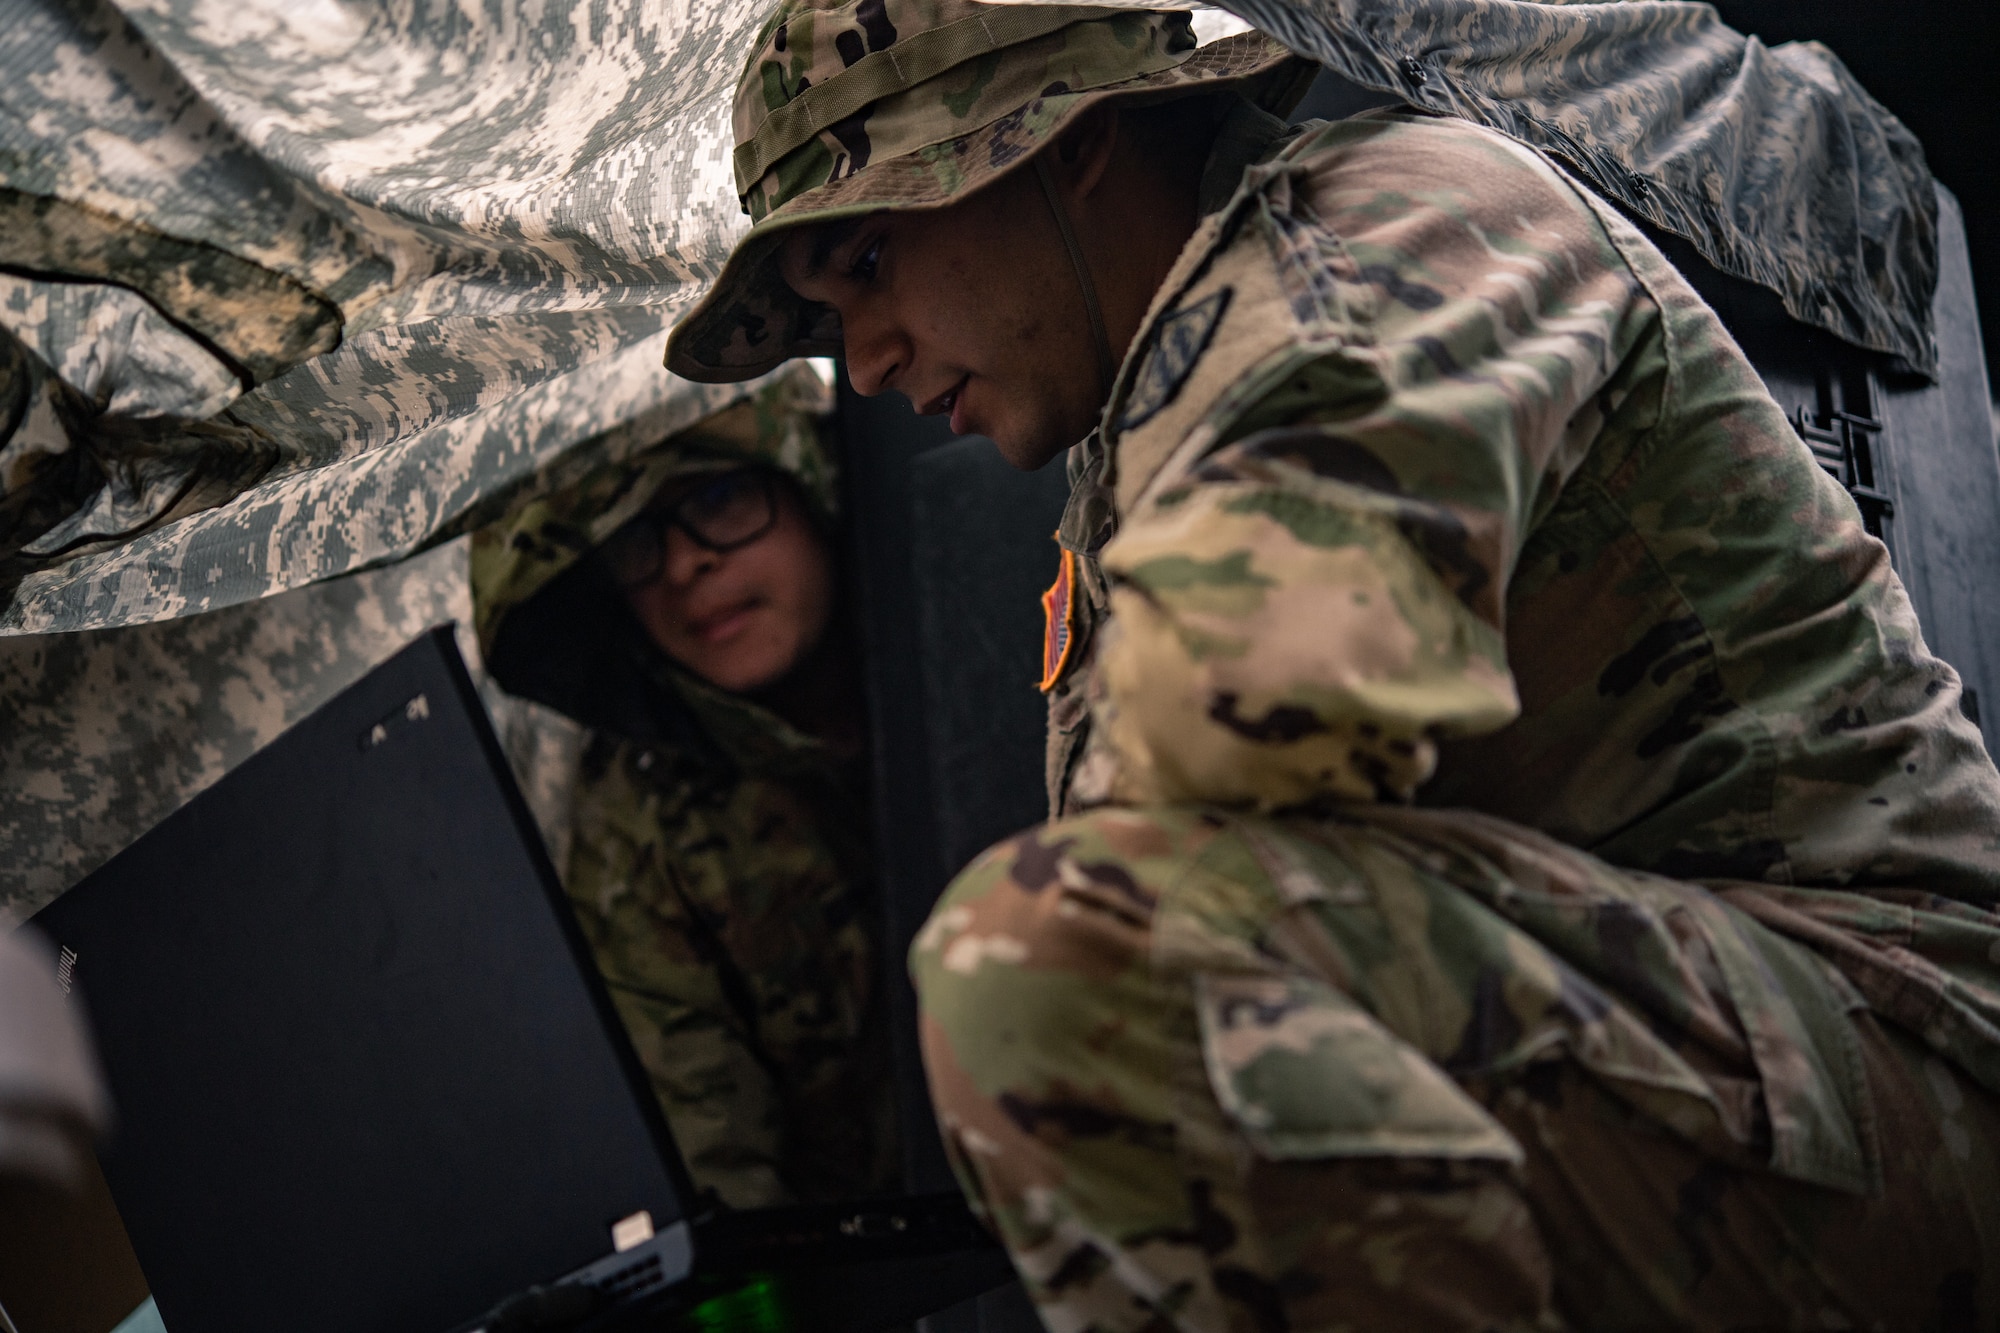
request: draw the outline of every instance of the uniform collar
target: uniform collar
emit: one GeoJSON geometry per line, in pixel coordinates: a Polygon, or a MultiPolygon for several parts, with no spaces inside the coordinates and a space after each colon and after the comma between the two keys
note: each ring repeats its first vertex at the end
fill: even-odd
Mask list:
{"type": "Polygon", "coordinates": [[[1273,157],[1301,133],[1302,127],[1294,126],[1239,96],[1221,123],[1200,180],[1197,199],[1198,216],[1205,218],[1223,208],[1234,196],[1248,167],[1273,157]]]}

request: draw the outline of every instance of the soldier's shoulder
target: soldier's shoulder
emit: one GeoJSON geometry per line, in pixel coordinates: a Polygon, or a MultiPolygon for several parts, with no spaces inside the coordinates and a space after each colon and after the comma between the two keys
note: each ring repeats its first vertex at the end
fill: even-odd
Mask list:
{"type": "Polygon", "coordinates": [[[1385,225],[1397,213],[1426,203],[1466,210],[1470,216],[1512,219],[1524,206],[1535,212],[1552,210],[1578,216],[1594,213],[1585,194],[1540,152],[1496,130],[1455,117],[1393,107],[1314,126],[1291,145],[1286,155],[1311,175],[1315,204],[1336,209],[1349,224],[1364,227],[1385,225]],[[1384,205],[1401,200],[1402,209],[1385,209],[1384,205]]]}
{"type": "Polygon", "coordinates": [[[1170,458],[1192,459],[1249,420],[1350,408],[1388,393],[1385,368],[1401,347],[1434,361],[1445,328],[1520,305],[1520,273],[1538,270],[1533,318],[1582,302],[1618,302],[1633,289],[1628,264],[1590,200],[1536,151],[1492,130],[1447,117],[1399,109],[1311,126],[1271,161],[1250,166],[1232,202],[1202,224],[1135,343],[1135,359],[1115,388],[1104,436],[1116,453],[1115,484],[1120,512],[1127,512],[1154,479],[1171,475],[1170,458]]]}

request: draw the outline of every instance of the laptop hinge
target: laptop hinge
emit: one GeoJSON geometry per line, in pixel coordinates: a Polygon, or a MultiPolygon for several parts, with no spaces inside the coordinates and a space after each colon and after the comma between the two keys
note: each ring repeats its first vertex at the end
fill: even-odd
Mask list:
{"type": "Polygon", "coordinates": [[[660,1293],[687,1277],[693,1267],[693,1244],[689,1224],[680,1221],[653,1236],[578,1269],[550,1283],[534,1286],[507,1298],[478,1319],[460,1327],[452,1333],[505,1333],[509,1330],[556,1327],[609,1313],[660,1293]]]}

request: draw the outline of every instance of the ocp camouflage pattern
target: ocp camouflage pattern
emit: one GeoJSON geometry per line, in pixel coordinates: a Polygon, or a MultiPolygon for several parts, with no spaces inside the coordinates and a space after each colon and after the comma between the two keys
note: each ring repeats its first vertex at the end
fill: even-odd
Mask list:
{"type": "Polygon", "coordinates": [[[962,1180],[1005,1237],[1051,1329],[1554,1328],[1981,1326],[2000,1316],[1995,1139],[2000,1113],[2000,776],[1959,707],[1957,674],[1927,652],[1906,595],[1847,494],[1820,469],[1707,305],[1617,210],[1514,141],[1463,121],[1398,110],[1270,137],[1163,282],[1075,470],[1061,541],[1084,558],[1090,640],[1050,698],[1054,822],[992,850],[950,888],[912,949],[933,1091],[962,1180]]]}
{"type": "MultiPolygon", "coordinates": [[[[1035,115],[1070,94],[1173,68],[1193,55],[1197,44],[1186,13],[1106,10],[1075,6],[984,7],[973,0],[851,0],[837,5],[790,4],[774,8],[738,87],[733,113],[738,191],[753,222],[811,189],[854,175],[867,167],[956,139],[1031,104],[1035,115]],[[819,115],[799,119],[798,127],[755,154],[791,107],[831,85],[843,94],[856,75],[835,78],[869,58],[882,73],[880,94],[852,115],[818,128],[819,115]],[[960,50],[951,51],[956,79],[912,84],[903,66],[917,48],[946,34],[953,45],[990,44],[995,27],[1028,18],[1022,39],[966,59],[960,50]]],[[[993,140],[1002,163],[1042,136],[1021,124],[1014,140],[993,140]]],[[[965,186],[944,186],[945,198],[965,186]]]]}
{"type": "Polygon", "coordinates": [[[1287,111],[1285,49],[1315,59],[1358,86],[1497,129],[1564,162],[1603,195],[1664,230],[1686,237],[1718,268],[1772,288],[1795,317],[1934,374],[1930,300],[1937,278],[1935,198],[1919,144],[1820,46],[1796,43],[1773,50],[1724,26],[1709,6],[1477,4],[1464,0],[1250,0],[1230,7],[1265,33],[1230,37],[1189,53],[1185,18],[1157,11],[956,0],[787,0],[771,9],[736,85],[736,189],[755,225],[738,243],[710,295],[684,317],[670,340],[668,366],[700,381],[760,373],[787,356],[831,354],[840,336],[831,311],[796,299],[775,272],[774,252],[784,229],[884,208],[933,207],[977,188],[1020,162],[1087,105],[1107,97],[1174,95],[1245,79],[1244,94],[1267,109],[1287,111]]]}
{"type": "MultiPolygon", "coordinates": [[[[637,662],[647,688],[690,719],[692,734],[654,734],[644,720],[594,717],[566,751],[574,758],[552,840],[565,890],[696,1184],[736,1208],[848,1197],[886,1189],[896,1166],[874,928],[877,917],[862,764],[841,760],[758,705],[705,684],[644,642],[634,622],[629,637],[606,636],[637,662]]],[[[471,539],[472,616],[490,663],[509,617],[539,596],[572,598],[557,581],[673,481],[754,461],[793,476],[820,521],[831,521],[836,505],[834,462],[820,431],[832,393],[813,370],[800,363],[745,400],[567,489],[539,495],[471,539]]],[[[608,673],[615,651],[579,664],[608,673]]]]}
{"type": "MultiPolygon", "coordinates": [[[[911,963],[923,1002],[923,1051],[948,1150],[970,1199],[1006,1241],[1050,1333],[1280,1333],[1298,1329],[1593,1330],[1988,1327],[2000,1313],[1991,1240],[2000,1217],[2000,1097],[1910,1033],[1861,1014],[1848,982],[1803,946],[1747,918],[1732,895],[1619,868],[1519,825],[1470,812],[1356,804],[1331,817],[1264,819],[1213,808],[1100,808],[1029,831],[994,848],[961,874],[917,939],[911,963]]],[[[1993,993],[1995,918],[1964,908],[1961,973],[1993,993]]],[[[1846,891],[1820,891],[1815,904],[1899,938],[1900,906],[1846,891]]]]}
{"type": "Polygon", "coordinates": [[[695,380],[724,382],[763,372],[788,357],[838,353],[839,323],[828,308],[798,299],[777,271],[775,252],[787,228],[889,208],[933,206],[972,192],[1011,169],[1090,106],[1109,98],[1233,88],[1261,106],[1285,111],[1306,91],[1312,68],[1266,37],[1243,32],[1198,48],[1186,13],[1032,5],[991,6],[978,0],[867,0],[835,6],[797,0],[776,7],[737,87],[737,188],[755,225],[739,242],[710,292],[677,326],[669,340],[668,368],[695,380]]]}
{"type": "Polygon", "coordinates": [[[755,770],[736,749],[737,771],[719,771],[700,756],[594,734],[582,754],[563,879],[572,905],[695,1183],[736,1208],[851,1197],[884,1191],[895,1179],[894,1135],[890,1120],[887,1031],[879,1005],[866,810],[858,795],[862,774],[842,771],[766,722],[789,751],[763,755],[755,770]]]}
{"type": "Polygon", "coordinates": [[[1629,866],[1671,875],[1834,885],[1921,885],[1988,901],[2000,892],[1999,788],[1950,666],[1928,656],[1906,595],[1842,489],[1820,471],[1710,310],[1618,214],[1500,136],[1442,118],[1380,112],[1317,130],[1249,173],[1237,199],[1206,221],[1160,298],[1156,327],[1226,291],[1226,312],[1171,402],[1136,421],[1135,395],[1172,348],[1144,332],[1106,410],[1103,444],[1119,527],[1097,554],[1110,587],[1111,627],[1096,646],[1096,726],[1071,778],[1075,803],[1221,800],[1275,810],[1318,800],[1405,800],[1488,809],[1629,866]]]}

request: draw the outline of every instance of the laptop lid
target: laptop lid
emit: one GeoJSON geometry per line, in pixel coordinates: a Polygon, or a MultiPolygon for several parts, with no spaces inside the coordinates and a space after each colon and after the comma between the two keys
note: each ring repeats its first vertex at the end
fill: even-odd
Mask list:
{"type": "Polygon", "coordinates": [[[96,1033],[119,1119],[99,1155],[166,1327],[176,1333],[440,1333],[532,1282],[554,1280],[612,1252],[614,1225],[643,1211],[662,1232],[682,1221],[690,1192],[655,1102],[631,1053],[452,639],[447,626],[431,631],[249,759],[44,910],[34,921],[64,953],[96,1033]]]}

